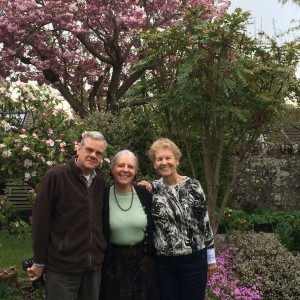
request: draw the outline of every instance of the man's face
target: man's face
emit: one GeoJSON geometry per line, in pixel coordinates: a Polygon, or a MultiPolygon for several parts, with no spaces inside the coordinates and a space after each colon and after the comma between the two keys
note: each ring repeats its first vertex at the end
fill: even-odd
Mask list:
{"type": "Polygon", "coordinates": [[[78,166],[82,169],[85,175],[89,175],[92,171],[93,170],[97,168],[102,161],[103,155],[104,150],[105,152],[105,143],[104,141],[94,140],[90,138],[86,138],[85,142],[77,151],[78,159],[77,157],[77,162],[78,166]]]}

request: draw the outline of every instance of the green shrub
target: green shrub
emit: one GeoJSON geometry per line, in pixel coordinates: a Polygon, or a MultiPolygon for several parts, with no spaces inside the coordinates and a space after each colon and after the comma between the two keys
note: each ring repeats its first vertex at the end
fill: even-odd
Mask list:
{"type": "Polygon", "coordinates": [[[228,208],[226,208],[224,212],[224,216],[222,220],[221,224],[225,226],[226,234],[227,238],[231,238],[230,237],[233,232],[233,231],[237,231],[244,232],[251,229],[252,225],[249,221],[249,217],[246,213],[241,210],[237,210],[228,208]]]}
{"type": "Polygon", "coordinates": [[[285,248],[276,237],[274,234],[266,233],[246,233],[244,234],[235,234],[234,238],[232,239],[237,246],[238,250],[235,256],[236,271],[242,283],[246,285],[249,282],[258,276],[262,277],[260,284],[260,289],[263,291],[263,300],[281,300],[286,299],[293,300],[300,299],[300,255],[294,255],[285,248]]]}
{"type": "MultiPolygon", "coordinates": [[[[220,225],[224,226],[227,231],[233,231],[235,230],[244,232],[253,229],[256,224],[256,226],[263,225],[270,225],[274,228],[273,231],[275,231],[277,225],[281,223],[286,221],[291,215],[296,218],[300,219],[300,211],[290,211],[284,212],[286,211],[270,210],[262,210],[258,212],[249,214],[245,211],[240,209],[226,208],[224,212],[224,215],[221,221],[220,225]]],[[[218,210],[216,210],[216,215],[218,215],[218,210]]]]}
{"type": "Polygon", "coordinates": [[[280,241],[289,251],[294,252],[294,251],[300,253],[300,218],[292,215],[278,224],[276,228],[275,232],[277,236],[280,241]]]}
{"type": "Polygon", "coordinates": [[[13,205],[8,201],[6,196],[2,195],[0,195],[0,230],[3,229],[7,230],[9,233],[18,236],[19,238],[23,238],[29,230],[29,225],[25,222],[19,217],[18,217],[16,209],[14,205],[13,205]]]}
{"type": "Polygon", "coordinates": [[[285,220],[287,215],[290,215],[290,212],[279,211],[275,210],[265,210],[258,213],[254,213],[249,215],[249,218],[251,223],[260,225],[263,224],[275,225],[284,220],[285,220]]]}

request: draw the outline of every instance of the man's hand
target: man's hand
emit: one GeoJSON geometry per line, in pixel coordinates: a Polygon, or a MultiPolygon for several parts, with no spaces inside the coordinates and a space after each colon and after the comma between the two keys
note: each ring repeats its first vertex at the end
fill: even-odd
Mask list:
{"type": "Polygon", "coordinates": [[[35,281],[43,275],[45,268],[45,266],[40,266],[32,265],[32,267],[28,268],[27,269],[27,273],[30,279],[30,281],[35,281]]]}

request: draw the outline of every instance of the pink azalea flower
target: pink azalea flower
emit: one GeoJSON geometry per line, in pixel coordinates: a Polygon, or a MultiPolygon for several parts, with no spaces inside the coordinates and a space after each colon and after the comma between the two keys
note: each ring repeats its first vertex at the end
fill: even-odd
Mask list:
{"type": "Polygon", "coordinates": [[[55,143],[54,140],[47,140],[46,142],[47,146],[49,146],[53,147],[55,143]]]}

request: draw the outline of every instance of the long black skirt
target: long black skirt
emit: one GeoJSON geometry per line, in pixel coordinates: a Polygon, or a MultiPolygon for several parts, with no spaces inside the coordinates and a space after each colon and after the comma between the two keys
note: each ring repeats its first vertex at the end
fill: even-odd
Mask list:
{"type": "Polygon", "coordinates": [[[160,300],[155,270],[155,265],[153,256],[147,255],[144,251],[143,244],[134,247],[118,246],[111,245],[111,253],[109,263],[103,266],[102,273],[102,280],[101,285],[100,300],[160,300]]]}

